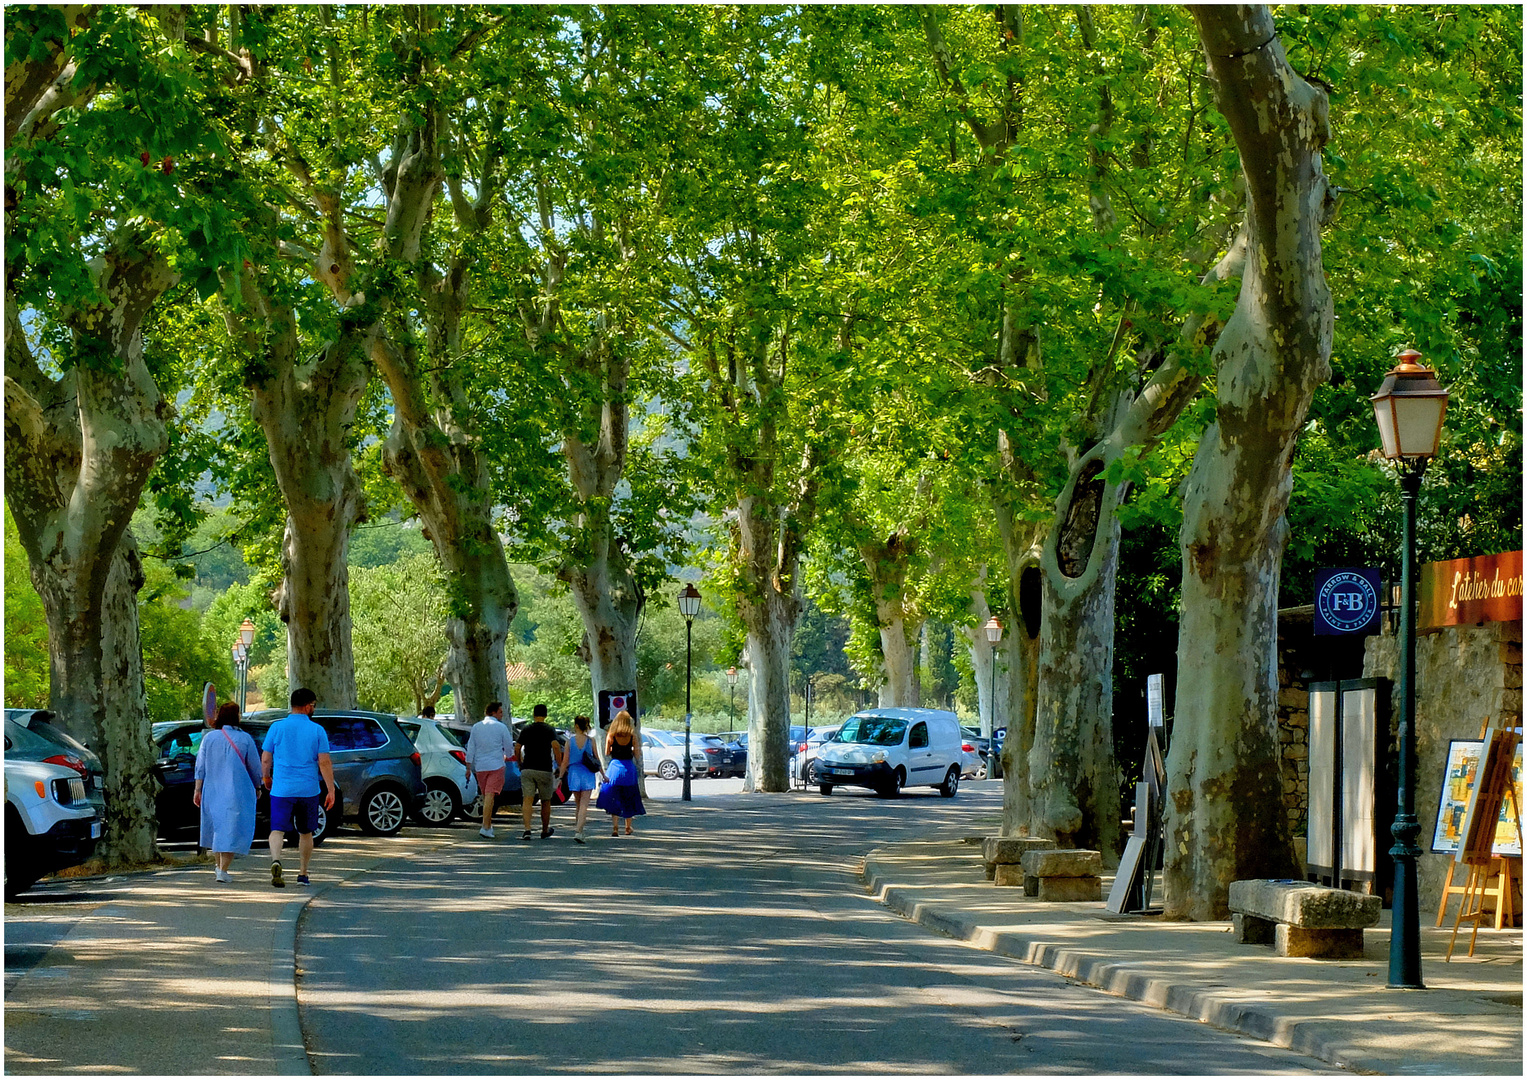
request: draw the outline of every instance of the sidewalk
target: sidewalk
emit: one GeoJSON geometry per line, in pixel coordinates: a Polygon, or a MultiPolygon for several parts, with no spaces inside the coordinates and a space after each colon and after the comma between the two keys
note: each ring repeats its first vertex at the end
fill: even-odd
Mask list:
{"type": "Polygon", "coordinates": [[[979,841],[905,842],[874,850],[865,859],[864,880],[873,898],[924,926],[978,947],[1043,967],[1111,992],[1358,1070],[1388,1074],[1523,1074],[1523,931],[1481,929],[1474,958],[1466,957],[1468,929],[1462,929],[1452,962],[1443,963],[1451,928],[1435,929],[1423,918],[1422,938],[1424,991],[1387,991],[1389,912],[1365,936],[1364,960],[1342,961],[1276,957],[1269,946],[1237,945],[1228,923],[1165,922],[1159,917],[1115,916],[1098,903],[1040,903],[1013,887],[997,887],[984,879],[979,841]]]}
{"type": "MultiPolygon", "coordinates": [[[[359,837],[335,837],[318,848],[312,863],[313,886],[305,890],[295,884],[296,851],[286,859],[288,888],[271,889],[267,856],[260,847],[235,863],[233,884],[215,884],[210,864],[114,877],[77,879],[50,891],[53,906],[89,909],[6,993],[4,1021],[6,1073],[271,1074],[310,1074],[298,1021],[294,949],[298,918],[308,901],[332,886],[406,854],[437,848],[460,837],[445,836],[396,838],[382,847],[359,837]]],[[[28,904],[8,905],[7,918],[25,919],[28,904]]]]}

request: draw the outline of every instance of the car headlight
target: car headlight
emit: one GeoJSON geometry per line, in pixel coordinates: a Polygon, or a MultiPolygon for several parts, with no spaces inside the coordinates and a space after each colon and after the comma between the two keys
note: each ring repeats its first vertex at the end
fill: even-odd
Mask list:
{"type": "Polygon", "coordinates": [[[876,751],[871,758],[871,763],[884,763],[887,759],[887,754],[883,751],[876,751]]]}

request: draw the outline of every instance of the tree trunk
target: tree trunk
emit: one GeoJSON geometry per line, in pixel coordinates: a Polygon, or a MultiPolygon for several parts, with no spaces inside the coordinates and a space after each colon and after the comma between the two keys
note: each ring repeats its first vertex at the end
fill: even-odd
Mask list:
{"type": "Polygon", "coordinates": [[[767,502],[748,495],[739,499],[734,533],[740,582],[738,612],[746,632],[750,674],[749,711],[749,782],[752,790],[769,792],[788,791],[789,677],[790,641],[801,604],[794,590],[800,540],[784,524],[780,511],[767,502]]]}
{"type": "Polygon", "coordinates": [[[302,686],[314,691],[322,708],[354,708],[357,702],[351,634],[347,553],[352,527],[365,519],[365,495],[353,467],[347,439],[371,371],[366,361],[366,333],[347,328],[313,360],[301,361],[295,316],[290,309],[271,309],[250,285],[245,286],[246,312],[227,315],[231,331],[242,336],[250,351],[247,365],[255,419],[266,435],[271,463],[288,512],[282,547],[283,578],[276,595],[276,606],[288,634],[288,692],[302,686]]]}
{"type": "Polygon", "coordinates": [[[1114,588],[1120,530],[1113,512],[1122,493],[1102,479],[1100,467],[1082,471],[1063,494],[1041,558],[1043,603],[1034,739],[1029,755],[1031,834],[1053,838],[1059,847],[1101,850],[1106,865],[1115,865],[1120,846],[1119,779],[1112,738],[1112,683],[1114,588]]]}
{"type": "Polygon", "coordinates": [[[1001,756],[1003,775],[1003,821],[1001,833],[1006,836],[1025,836],[1030,834],[1031,810],[1029,755],[1034,744],[1037,704],[1039,638],[1042,621],[1042,605],[1039,582],[1042,551],[1040,526],[1018,520],[1013,503],[1000,498],[994,500],[995,515],[1005,554],[1010,610],[1017,614],[1005,637],[1011,674],[1005,701],[1007,733],[1001,756]]]}
{"type": "Polygon", "coordinates": [[[921,703],[918,655],[918,642],[921,623],[913,624],[900,614],[883,613],[880,617],[880,635],[882,647],[884,681],[879,689],[879,704],[883,707],[918,707],[921,703]]]}
{"type": "Polygon", "coordinates": [[[1322,270],[1319,232],[1335,207],[1321,169],[1320,150],[1329,135],[1326,97],[1290,68],[1267,8],[1255,7],[1193,8],[1219,103],[1237,143],[1247,183],[1249,248],[1237,307],[1213,349],[1218,385],[1217,421],[1205,432],[1184,490],[1182,618],[1179,633],[1179,673],[1166,810],[1165,906],[1168,918],[1224,919],[1229,884],[1233,879],[1289,877],[1296,867],[1281,792],[1277,724],[1276,611],[1294,445],[1316,386],[1328,378],[1333,308],[1322,270]]]}
{"type": "Polygon", "coordinates": [[[592,558],[583,565],[564,565],[557,576],[567,584],[584,625],[589,647],[591,689],[596,707],[600,690],[637,690],[636,635],[645,600],[608,519],[607,503],[592,503],[581,517],[584,535],[591,543],[592,558]]]}
{"type": "Polygon", "coordinates": [[[793,597],[774,593],[766,597],[739,605],[746,631],[746,647],[749,659],[749,726],[748,785],[752,791],[778,792],[788,790],[789,696],[789,662],[790,644],[798,603],[793,597]]]}
{"type": "Polygon", "coordinates": [[[174,279],[164,258],[129,238],[113,237],[108,255],[99,261],[100,302],[81,304],[69,317],[76,363],[57,381],[42,372],[26,342],[14,296],[6,294],[6,494],[49,625],[50,703],[68,731],[98,753],[106,772],[107,813],[101,853],[110,862],[152,859],[156,835],[136,599],[142,576],[128,525],[152,467],[167,446],[166,420],[171,412],[143,362],[140,324],[174,279]]]}

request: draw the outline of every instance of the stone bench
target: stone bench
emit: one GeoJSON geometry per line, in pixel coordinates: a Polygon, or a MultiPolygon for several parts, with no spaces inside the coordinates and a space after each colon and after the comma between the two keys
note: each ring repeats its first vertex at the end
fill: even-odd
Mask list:
{"type": "Polygon", "coordinates": [[[1099,901],[1103,900],[1101,877],[1103,867],[1101,853],[1095,850],[1078,849],[1032,850],[1022,858],[1025,893],[1042,901],[1058,902],[1099,901]]]}
{"type": "Polygon", "coordinates": [[[983,860],[986,878],[1001,886],[1020,886],[1024,884],[1022,866],[1022,856],[1031,851],[1053,849],[1055,845],[1052,840],[1036,837],[1009,837],[996,836],[983,838],[983,860]]]}
{"type": "Polygon", "coordinates": [[[1336,959],[1360,959],[1363,954],[1363,929],[1380,921],[1381,897],[1297,881],[1256,879],[1231,882],[1228,901],[1237,942],[1274,945],[1276,955],[1336,959]]]}

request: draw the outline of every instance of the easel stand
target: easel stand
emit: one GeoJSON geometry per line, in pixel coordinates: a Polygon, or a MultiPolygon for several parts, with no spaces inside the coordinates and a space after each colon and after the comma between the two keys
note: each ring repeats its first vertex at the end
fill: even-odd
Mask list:
{"type": "Polygon", "coordinates": [[[1473,923],[1468,955],[1473,957],[1479,926],[1486,914],[1485,900],[1493,897],[1497,928],[1501,927],[1508,911],[1513,907],[1512,889],[1513,859],[1492,855],[1495,830],[1504,803],[1509,801],[1521,836],[1520,809],[1516,804],[1511,775],[1518,735],[1514,730],[1486,728],[1476,779],[1466,808],[1459,846],[1443,895],[1444,909],[1452,886],[1453,873],[1458,865],[1468,866],[1468,872],[1446,957],[1450,962],[1460,925],[1465,919],[1473,923]],[[1488,889],[1491,877],[1496,879],[1496,889],[1488,889]]]}

